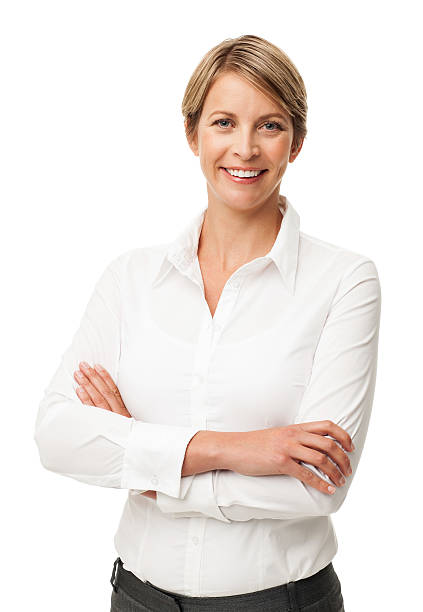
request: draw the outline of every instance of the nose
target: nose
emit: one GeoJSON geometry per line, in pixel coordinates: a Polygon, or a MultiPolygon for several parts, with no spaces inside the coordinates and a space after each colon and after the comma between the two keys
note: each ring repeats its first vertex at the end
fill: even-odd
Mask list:
{"type": "Polygon", "coordinates": [[[240,129],[237,134],[233,147],[233,153],[234,153],[244,160],[248,160],[255,156],[259,155],[259,147],[256,141],[256,134],[252,133],[247,127],[244,130],[240,129]]]}

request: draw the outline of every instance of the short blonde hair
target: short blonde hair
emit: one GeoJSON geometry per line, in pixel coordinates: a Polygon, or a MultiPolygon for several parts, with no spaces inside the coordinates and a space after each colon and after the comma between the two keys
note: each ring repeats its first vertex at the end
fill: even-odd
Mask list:
{"type": "Polygon", "coordinates": [[[239,37],[226,39],[208,51],[201,60],[191,76],[186,88],[182,103],[182,113],[186,122],[186,136],[191,141],[196,132],[206,96],[211,86],[218,77],[224,73],[232,72],[244,78],[287,112],[292,119],[294,131],[293,144],[293,149],[296,150],[307,133],[306,121],[307,113],[307,96],[305,86],[302,78],[296,67],[287,55],[278,47],[263,38],[253,35],[244,35],[239,37]]]}

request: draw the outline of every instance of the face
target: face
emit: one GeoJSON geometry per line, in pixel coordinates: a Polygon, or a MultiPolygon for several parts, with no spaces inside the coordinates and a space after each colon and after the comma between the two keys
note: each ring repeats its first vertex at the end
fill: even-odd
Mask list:
{"type": "Polygon", "coordinates": [[[266,206],[277,206],[280,183],[289,162],[293,162],[301,149],[302,141],[295,152],[292,147],[294,133],[292,121],[287,112],[282,109],[242,78],[232,73],[227,73],[220,76],[211,87],[205,100],[197,131],[193,139],[189,144],[194,154],[200,158],[200,165],[207,182],[209,205],[224,205],[237,210],[251,210],[266,206]],[[259,170],[260,174],[256,177],[233,177],[228,170],[240,169],[259,170]]]}

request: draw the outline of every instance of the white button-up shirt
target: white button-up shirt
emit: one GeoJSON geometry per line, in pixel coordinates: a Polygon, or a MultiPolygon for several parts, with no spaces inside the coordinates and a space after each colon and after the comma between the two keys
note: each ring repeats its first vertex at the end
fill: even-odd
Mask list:
{"type": "MultiPolygon", "coordinates": [[[[213,318],[206,301],[197,250],[205,210],[195,217],[174,242],[128,250],[109,263],[97,283],[79,327],[40,403],[34,434],[42,464],[47,469],[92,485],[129,490],[114,542],[125,568],[156,586],[189,596],[220,596],[252,592],[310,576],[331,562],[338,549],[331,516],[343,503],[355,473],[365,441],[373,401],[376,373],[381,297],[377,268],[370,258],[300,232],[299,215],[285,196],[279,195],[279,207],[284,219],[270,252],[239,267],[226,282],[213,318]],[[229,470],[215,470],[180,478],[187,444],[201,430],[240,432],[329,419],[347,431],[357,449],[349,454],[353,473],[333,495],[326,494],[289,475],[246,476],[229,470]],[[131,418],[80,402],[72,374],[83,360],[104,365],[116,383],[131,418]],[[139,494],[150,489],[157,490],[157,500],[139,494]]],[[[302,463],[329,483],[329,477],[313,465],[302,463]]]]}

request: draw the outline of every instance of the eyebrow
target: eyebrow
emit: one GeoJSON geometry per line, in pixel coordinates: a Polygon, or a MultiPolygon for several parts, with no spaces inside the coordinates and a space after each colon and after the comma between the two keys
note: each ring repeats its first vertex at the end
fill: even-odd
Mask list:
{"type": "MultiPolygon", "coordinates": [[[[267,118],[272,117],[278,117],[286,121],[287,120],[286,116],[283,115],[279,113],[269,113],[258,117],[258,119],[256,120],[260,121],[267,118]]],[[[236,114],[232,113],[228,111],[220,110],[216,110],[218,111],[214,111],[209,115],[208,120],[214,115],[217,114],[223,114],[232,117],[236,117],[236,114]]]]}

